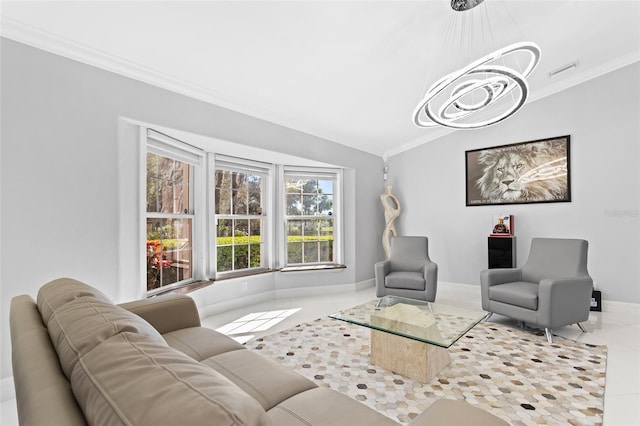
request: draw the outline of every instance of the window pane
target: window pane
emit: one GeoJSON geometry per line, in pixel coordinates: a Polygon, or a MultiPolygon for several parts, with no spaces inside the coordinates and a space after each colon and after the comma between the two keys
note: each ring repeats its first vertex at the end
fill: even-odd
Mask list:
{"type": "Polygon", "coordinates": [[[306,194],[304,195],[303,196],[303,211],[305,215],[313,215],[317,213],[317,197],[314,193],[310,195],[306,194]]]}
{"type": "Polygon", "coordinates": [[[227,219],[217,219],[217,236],[219,240],[218,244],[226,245],[231,244],[232,230],[232,221],[227,219]],[[220,237],[228,237],[228,240],[220,240],[220,237]]]}
{"type": "Polygon", "coordinates": [[[332,214],[333,206],[333,196],[331,195],[324,195],[324,194],[319,197],[318,210],[320,214],[325,215],[330,215],[332,214]]]}
{"type": "Polygon", "coordinates": [[[307,241],[311,239],[316,240],[317,240],[318,234],[318,221],[314,220],[307,220],[303,222],[304,224],[303,232],[304,236],[304,241],[307,241]]]}
{"type": "Polygon", "coordinates": [[[231,189],[231,172],[223,170],[215,170],[215,187],[223,189],[231,189]]]}
{"type": "Polygon", "coordinates": [[[261,192],[262,194],[261,186],[262,178],[257,175],[249,175],[248,180],[248,213],[254,215],[261,215],[263,212],[261,202],[261,192]]]}
{"type": "Polygon", "coordinates": [[[231,190],[225,189],[216,188],[215,193],[215,214],[231,214],[231,190]]]}
{"type": "Polygon", "coordinates": [[[287,224],[287,235],[289,236],[289,240],[301,241],[301,238],[292,238],[294,239],[290,238],[296,236],[301,236],[302,234],[302,223],[304,222],[297,220],[289,220],[287,224]]]}
{"type": "Polygon", "coordinates": [[[320,251],[319,254],[319,262],[333,262],[333,240],[329,241],[320,241],[319,246],[320,251]]]}
{"type": "Polygon", "coordinates": [[[302,209],[301,196],[298,194],[287,194],[286,199],[287,204],[287,208],[286,215],[302,215],[302,209]]]}
{"type": "Polygon", "coordinates": [[[262,263],[261,250],[262,244],[250,244],[249,247],[249,255],[250,267],[253,268],[257,268],[263,266],[262,263]]]}
{"type": "Polygon", "coordinates": [[[190,165],[182,162],[150,153],[147,153],[147,212],[175,213],[189,213],[190,207],[190,165]]]}
{"type": "Polygon", "coordinates": [[[243,173],[232,172],[232,208],[233,214],[247,214],[248,193],[247,180],[247,175],[243,173]]]}
{"type": "Polygon", "coordinates": [[[256,243],[261,241],[260,235],[261,237],[262,220],[260,219],[252,219],[248,221],[250,225],[249,234],[252,238],[252,243],[256,243]],[[252,237],[256,237],[255,239],[252,237]]]}
{"type": "Polygon", "coordinates": [[[298,180],[292,179],[286,179],[285,182],[286,193],[297,193],[297,194],[301,193],[302,189],[302,182],[298,180]]]}
{"type": "Polygon", "coordinates": [[[160,207],[160,203],[158,198],[159,196],[159,184],[157,179],[152,177],[147,177],[147,195],[146,199],[147,201],[147,205],[146,212],[158,212],[160,207]]]}
{"type": "Polygon", "coordinates": [[[248,244],[242,245],[234,245],[234,270],[245,269],[249,267],[248,256],[248,244]]]}
{"type": "Polygon", "coordinates": [[[192,278],[192,218],[171,219],[147,218],[147,241],[146,245],[147,255],[147,289],[150,290],[173,284],[180,281],[192,278]]]}
{"type": "Polygon", "coordinates": [[[305,238],[304,247],[304,253],[303,258],[305,263],[318,263],[318,241],[308,242],[305,238]]]}
{"type": "Polygon", "coordinates": [[[233,202],[232,200],[233,208],[233,214],[247,214],[248,192],[247,194],[246,187],[242,189],[233,189],[232,194],[233,202]]]}
{"type": "Polygon", "coordinates": [[[233,231],[234,239],[233,244],[245,244],[248,242],[249,228],[249,220],[233,220],[233,231]]]}
{"type": "Polygon", "coordinates": [[[333,188],[333,181],[331,180],[319,180],[318,183],[318,189],[319,193],[325,194],[329,194],[330,195],[334,193],[333,188]]]}
{"type": "Polygon", "coordinates": [[[292,241],[290,240],[287,245],[287,264],[297,264],[302,263],[302,242],[298,240],[299,241],[292,241]]]}
{"type": "Polygon", "coordinates": [[[323,239],[327,239],[327,237],[331,237],[332,240],[333,238],[333,221],[331,220],[322,220],[319,224],[319,234],[322,240],[323,239]]]}
{"type": "Polygon", "coordinates": [[[233,267],[233,246],[230,245],[226,246],[217,246],[217,257],[216,270],[219,272],[231,271],[233,267]]]}
{"type": "Polygon", "coordinates": [[[306,193],[316,193],[318,185],[317,180],[313,179],[308,179],[303,181],[304,182],[303,187],[303,192],[306,193]]]}

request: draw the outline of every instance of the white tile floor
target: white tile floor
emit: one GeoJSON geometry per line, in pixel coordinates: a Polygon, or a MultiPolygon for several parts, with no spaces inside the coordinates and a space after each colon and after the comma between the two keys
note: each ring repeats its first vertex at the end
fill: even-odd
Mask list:
{"type": "MultiPolygon", "coordinates": [[[[588,332],[583,334],[576,326],[564,327],[553,332],[558,335],[583,342],[608,346],[608,358],[605,399],[604,426],[640,426],[640,305],[624,304],[608,304],[604,303],[605,312],[592,312],[588,323],[584,324],[588,332]]],[[[202,320],[203,325],[212,328],[219,328],[252,313],[299,309],[277,322],[270,328],[251,331],[246,327],[242,328],[247,332],[237,337],[246,337],[251,335],[257,337],[274,333],[291,327],[373,299],[375,295],[373,287],[355,292],[346,292],[322,296],[294,297],[279,298],[207,317],[202,320]]],[[[464,307],[480,309],[480,300],[479,287],[441,282],[438,289],[437,302],[464,307]]],[[[6,426],[17,425],[15,399],[3,401],[0,407],[0,425],[6,426]]],[[[490,320],[516,326],[514,321],[495,315],[490,320]]]]}

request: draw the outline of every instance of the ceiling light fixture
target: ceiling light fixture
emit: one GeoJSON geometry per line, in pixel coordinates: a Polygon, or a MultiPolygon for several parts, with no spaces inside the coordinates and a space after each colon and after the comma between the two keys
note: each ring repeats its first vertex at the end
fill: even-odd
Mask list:
{"type": "MultiPolygon", "coordinates": [[[[504,47],[484,56],[464,67],[450,73],[441,78],[430,87],[413,112],[413,122],[420,127],[429,127],[442,126],[457,129],[469,129],[485,127],[502,121],[511,116],[524,105],[529,93],[529,88],[526,79],[536,67],[540,59],[540,48],[534,42],[519,42],[504,47]]],[[[451,9],[463,13],[481,4],[485,0],[451,0],[451,9]]],[[[471,33],[472,37],[478,36],[471,33]]]]}

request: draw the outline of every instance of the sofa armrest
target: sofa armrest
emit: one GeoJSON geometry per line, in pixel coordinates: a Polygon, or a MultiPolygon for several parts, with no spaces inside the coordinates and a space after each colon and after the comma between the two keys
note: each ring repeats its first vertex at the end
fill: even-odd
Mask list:
{"type": "Polygon", "coordinates": [[[173,331],[185,328],[202,326],[196,304],[191,297],[184,295],[164,295],[161,296],[124,303],[117,305],[140,316],[152,325],[159,333],[164,334],[173,331]]]}
{"type": "Polygon", "coordinates": [[[61,368],[57,353],[52,344],[47,329],[43,323],[35,301],[27,295],[13,297],[10,307],[9,319],[10,325],[13,381],[15,387],[19,425],[61,425],[78,426],[87,424],[80,408],[77,403],[68,380],[61,368]]]}
{"type": "Polygon", "coordinates": [[[447,425],[501,426],[509,426],[509,423],[482,409],[473,406],[463,400],[440,399],[435,402],[426,410],[411,422],[408,426],[447,425]]]}

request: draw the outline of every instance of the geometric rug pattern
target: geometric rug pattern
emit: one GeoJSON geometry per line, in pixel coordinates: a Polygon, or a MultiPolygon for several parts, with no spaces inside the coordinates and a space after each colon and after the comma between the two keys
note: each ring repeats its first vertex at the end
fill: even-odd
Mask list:
{"type": "Polygon", "coordinates": [[[555,336],[553,345],[549,345],[543,333],[530,329],[516,329],[498,324],[483,322],[477,325],[450,348],[451,364],[427,384],[395,374],[370,363],[370,329],[330,318],[322,318],[275,334],[247,342],[247,348],[261,353],[323,386],[329,387],[363,403],[402,424],[408,423],[439,398],[463,399],[502,418],[513,425],[602,425],[607,353],[606,346],[590,345],[555,336]]]}

